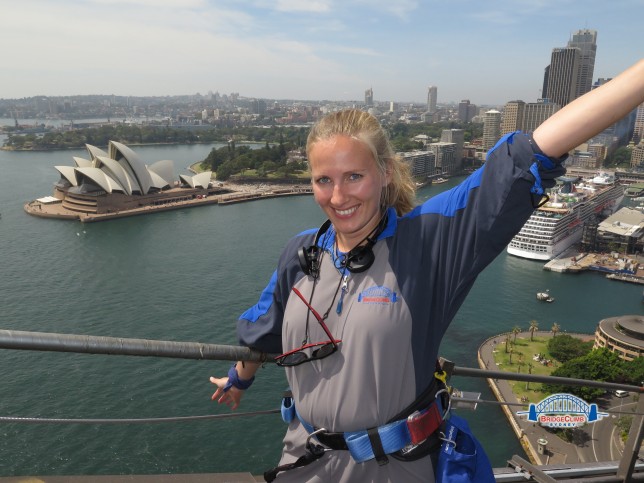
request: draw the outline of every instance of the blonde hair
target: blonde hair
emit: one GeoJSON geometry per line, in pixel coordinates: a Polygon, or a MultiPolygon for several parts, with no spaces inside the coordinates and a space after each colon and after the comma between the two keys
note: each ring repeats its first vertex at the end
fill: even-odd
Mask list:
{"type": "Polygon", "coordinates": [[[376,118],[369,113],[355,109],[347,109],[326,115],[312,127],[307,139],[307,157],[316,142],[329,139],[337,135],[344,135],[363,142],[372,153],[378,168],[383,175],[390,173],[390,183],[385,187],[381,201],[385,208],[394,207],[399,216],[411,211],[415,205],[415,184],[412,178],[408,164],[399,156],[394,153],[393,148],[386,133],[376,118]]]}

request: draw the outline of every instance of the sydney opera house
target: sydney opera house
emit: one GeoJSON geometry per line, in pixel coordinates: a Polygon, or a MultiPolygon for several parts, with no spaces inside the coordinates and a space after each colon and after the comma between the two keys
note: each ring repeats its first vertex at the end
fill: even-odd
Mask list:
{"type": "Polygon", "coordinates": [[[210,171],[191,176],[180,175],[179,180],[175,180],[173,161],[167,160],[158,161],[148,166],[132,149],[118,142],[109,141],[108,152],[91,145],[85,145],[90,158],[73,157],[75,166],[54,166],[60,174],[60,178],[54,187],[53,195],[40,198],[25,205],[25,211],[36,216],[79,219],[83,221],[124,216],[157,210],[170,209],[178,204],[194,201],[203,204],[211,196],[228,192],[226,189],[212,186],[210,171]]]}

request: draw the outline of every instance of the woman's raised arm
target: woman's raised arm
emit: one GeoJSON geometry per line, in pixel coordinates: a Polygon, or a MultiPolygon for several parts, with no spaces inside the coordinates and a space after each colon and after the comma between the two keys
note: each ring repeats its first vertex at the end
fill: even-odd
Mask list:
{"type": "Polygon", "coordinates": [[[544,153],[551,157],[559,157],[563,155],[621,119],[640,104],[644,102],[644,58],[605,84],[576,99],[549,118],[536,129],[533,134],[534,140],[544,153]]]}

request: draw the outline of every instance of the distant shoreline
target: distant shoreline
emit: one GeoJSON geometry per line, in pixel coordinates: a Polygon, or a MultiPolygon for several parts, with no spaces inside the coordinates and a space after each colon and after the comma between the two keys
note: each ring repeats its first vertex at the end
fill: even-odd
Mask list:
{"type": "MultiPolygon", "coordinates": [[[[127,143],[128,146],[165,146],[188,145],[220,144],[227,144],[226,140],[221,141],[211,141],[185,142],[176,142],[138,143],[127,143]]],[[[6,146],[0,146],[0,150],[14,152],[38,152],[61,151],[79,149],[83,149],[85,145],[80,146],[63,147],[49,148],[30,148],[18,149],[6,146]]],[[[237,141],[236,145],[257,144],[266,144],[262,141],[237,141]]],[[[105,148],[108,146],[96,146],[100,148],[105,148]]]]}

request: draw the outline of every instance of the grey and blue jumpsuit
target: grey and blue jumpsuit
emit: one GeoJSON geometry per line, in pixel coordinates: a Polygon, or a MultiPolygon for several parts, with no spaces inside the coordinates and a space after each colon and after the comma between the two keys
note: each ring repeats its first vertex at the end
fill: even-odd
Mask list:
{"type": "MultiPolygon", "coordinates": [[[[550,159],[542,155],[528,134],[517,132],[505,136],[490,151],[484,165],[457,186],[430,199],[403,216],[397,217],[394,208],[389,208],[387,223],[374,246],[375,262],[365,273],[351,273],[343,269],[334,248],[335,233],[332,226],[318,237],[318,244],[324,248],[311,305],[321,314],[330,309],[326,323],[332,335],[342,341],[337,352],[326,358],[285,369],[298,414],[311,425],[335,432],[356,431],[383,425],[412,402],[432,382],[441,339],[481,271],[501,252],[530,216],[546,187],[564,173],[560,159],[550,159]],[[346,275],[346,288],[337,290],[346,275]]],[[[257,303],[240,317],[237,328],[240,344],[271,353],[282,353],[300,347],[305,337],[308,307],[291,291],[294,286],[308,299],[313,289],[314,279],[303,272],[298,259],[298,251],[313,244],[318,230],[313,229],[293,237],[283,251],[276,270],[257,303]]],[[[279,474],[277,481],[362,482],[434,482],[432,465],[429,456],[410,462],[389,458],[389,464],[381,466],[374,460],[358,463],[353,461],[348,451],[333,450],[309,465],[279,474]]],[[[289,425],[285,438],[281,464],[291,463],[303,454],[307,432],[296,417],[289,425]]],[[[320,325],[309,316],[309,343],[329,340],[320,325]]]]}

